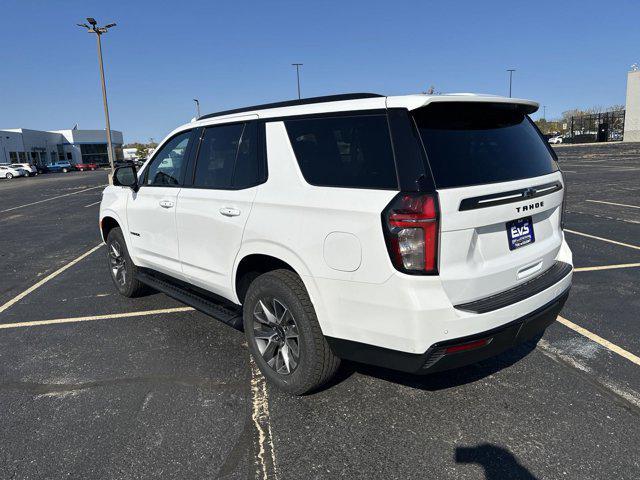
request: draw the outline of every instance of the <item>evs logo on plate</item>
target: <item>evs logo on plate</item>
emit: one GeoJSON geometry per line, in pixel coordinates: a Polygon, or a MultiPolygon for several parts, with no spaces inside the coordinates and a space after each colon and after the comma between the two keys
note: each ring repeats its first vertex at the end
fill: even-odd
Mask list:
{"type": "Polygon", "coordinates": [[[523,218],[506,223],[510,251],[529,244],[535,241],[532,218],[530,217],[523,218]]]}

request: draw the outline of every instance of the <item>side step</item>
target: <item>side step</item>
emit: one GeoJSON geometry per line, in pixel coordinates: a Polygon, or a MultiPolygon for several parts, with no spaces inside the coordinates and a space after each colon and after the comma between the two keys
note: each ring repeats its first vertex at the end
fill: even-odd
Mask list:
{"type": "Polygon", "coordinates": [[[243,326],[241,307],[235,307],[231,305],[226,305],[213,299],[200,294],[190,289],[185,288],[169,280],[143,271],[137,273],[137,279],[144,284],[173,298],[234,328],[238,330],[242,330],[243,326]]]}

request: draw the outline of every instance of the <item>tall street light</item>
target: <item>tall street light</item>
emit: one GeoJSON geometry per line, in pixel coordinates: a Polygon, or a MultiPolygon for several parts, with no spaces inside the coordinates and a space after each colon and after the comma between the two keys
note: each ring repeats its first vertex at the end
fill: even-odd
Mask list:
{"type": "Polygon", "coordinates": [[[514,69],[507,69],[507,70],[509,73],[509,97],[512,97],[512,82],[513,72],[517,71],[514,69]]]}
{"type": "Polygon", "coordinates": [[[196,120],[200,118],[201,114],[200,113],[200,104],[198,99],[193,99],[196,105],[196,114],[197,112],[196,120]]]}
{"type": "Polygon", "coordinates": [[[299,71],[299,67],[303,66],[303,64],[301,63],[294,63],[291,65],[296,67],[297,81],[297,85],[298,99],[301,99],[300,78],[299,71]]]}
{"type": "Polygon", "coordinates": [[[76,24],[79,26],[87,29],[88,33],[96,34],[99,65],[104,108],[106,123],[106,129],[108,149],[108,157],[111,169],[111,177],[114,172],[114,154],[112,144],[110,124],[108,107],[106,89],[101,44],[101,35],[107,33],[108,29],[116,26],[116,23],[112,23],[101,27],[97,25],[97,21],[93,18],[88,17],[86,21],[90,24],[76,24]]]}

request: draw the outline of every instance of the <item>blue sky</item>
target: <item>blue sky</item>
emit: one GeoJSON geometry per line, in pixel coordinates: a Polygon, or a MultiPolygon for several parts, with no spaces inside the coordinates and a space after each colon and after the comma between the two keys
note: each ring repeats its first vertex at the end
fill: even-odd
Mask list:
{"type": "Polygon", "coordinates": [[[125,141],[158,140],[194,115],[193,98],[200,98],[203,113],[253,104],[294,98],[296,94],[294,61],[304,63],[301,75],[303,97],[363,90],[393,95],[423,91],[433,84],[438,91],[507,94],[508,84],[507,68],[515,68],[513,95],[532,99],[546,105],[548,119],[570,108],[625,103],[626,73],[632,63],[640,62],[640,3],[635,0],[531,1],[372,1],[234,1],[62,1],[2,0],[0,24],[0,128],[62,129],[78,123],[81,128],[104,128],[95,39],[75,25],[91,15],[103,24],[116,21],[118,25],[103,38],[112,128],[124,131],[125,141]]]}

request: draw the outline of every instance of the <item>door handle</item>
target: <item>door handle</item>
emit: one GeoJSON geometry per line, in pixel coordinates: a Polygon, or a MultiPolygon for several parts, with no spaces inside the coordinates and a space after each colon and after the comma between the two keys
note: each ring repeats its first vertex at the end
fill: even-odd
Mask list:
{"type": "Polygon", "coordinates": [[[163,208],[167,208],[165,209],[171,208],[174,206],[174,202],[167,200],[163,200],[159,202],[159,205],[163,208]]]}
{"type": "Polygon", "coordinates": [[[233,208],[224,207],[219,210],[219,212],[223,215],[229,217],[233,217],[241,215],[241,211],[237,209],[233,208]]]}

